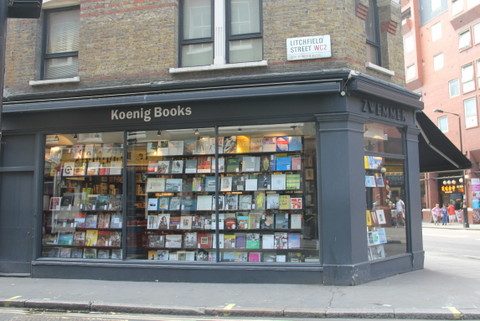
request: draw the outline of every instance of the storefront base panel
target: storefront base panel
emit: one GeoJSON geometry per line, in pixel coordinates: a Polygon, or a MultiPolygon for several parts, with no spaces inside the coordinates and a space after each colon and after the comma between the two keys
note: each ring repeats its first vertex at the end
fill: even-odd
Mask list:
{"type": "Polygon", "coordinates": [[[369,264],[367,261],[366,263],[351,265],[324,265],[324,285],[335,285],[348,286],[361,284],[367,282],[369,279],[369,264]]]}
{"type": "Polygon", "coordinates": [[[164,282],[229,283],[263,283],[298,284],[322,284],[322,267],[312,267],[273,267],[217,266],[213,267],[206,265],[199,266],[175,265],[132,264],[86,263],[34,261],[32,265],[32,277],[39,278],[91,279],[123,281],[164,282]]]}
{"type": "Polygon", "coordinates": [[[370,266],[370,281],[384,278],[392,276],[403,273],[409,272],[423,268],[423,255],[416,255],[416,259],[414,261],[411,254],[395,257],[381,261],[376,262],[372,262],[370,266]],[[411,263],[415,261],[417,262],[415,264],[411,263]]]}
{"type": "Polygon", "coordinates": [[[26,275],[30,275],[31,264],[28,262],[5,261],[0,261],[0,275],[14,275],[12,274],[25,276],[26,275]]]}

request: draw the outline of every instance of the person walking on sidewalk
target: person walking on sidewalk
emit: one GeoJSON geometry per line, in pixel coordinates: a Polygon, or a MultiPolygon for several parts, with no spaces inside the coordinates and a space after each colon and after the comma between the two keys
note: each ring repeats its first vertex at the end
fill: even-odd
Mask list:
{"type": "Polygon", "coordinates": [[[455,207],[453,203],[453,201],[451,201],[447,209],[447,210],[449,217],[449,223],[454,223],[455,221],[455,207]]]}
{"type": "Polygon", "coordinates": [[[456,198],[454,206],[455,206],[455,213],[457,222],[462,223],[463,223],[463,214],[462,201],[460,198],[456,198]]]}
{"type": "Polygon", "coordinates": [[[438,225],[438,222],[441,217],[441,208],[440,208],[438,203],[436,203],[434,208],[431,209],[431,212],[433,220],[434,225],[438,225]]]}
{"type": "Polygon", "coordinates": [[[449,217],[448,214],[447,209],[447,205],[445,204],[444,203],[441,209],[442,226],[444,226],[448,224],[449,217]]]}

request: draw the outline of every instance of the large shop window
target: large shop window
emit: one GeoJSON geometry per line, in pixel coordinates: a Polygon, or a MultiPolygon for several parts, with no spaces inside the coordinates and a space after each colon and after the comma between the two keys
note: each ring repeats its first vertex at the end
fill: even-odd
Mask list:
{"type": "Polygon", "coordinates": [[[53,257],[82,259],[122,259],[122,236],[123,216],[122,205],[123,183],[122,173],[123,165],[123,133],[118,131],[113,133],[97,133],[62,135],[47,135],[46,140],[44,182],[44,203],[43,238],[42,257],[53,257]]]}
{"type": "Polygon", "coordinates": [[[127,162],[123,164],[124,133],[108,133],[47,136],[46,145],[43,252],[43,257],[95,259],[127,259],[175,262],[193,262],[197,261],[258,263],[265,262],[288,263],[319,263],[318,220],[316,194],[315,125],[311,123],[289,123],[291,124],[170,130],[126,132],[127,162]],[[126,208],[121,207],[124,200],[126,208]]]}
{"type": "Polygon", "coordinates": [[[364,134],[364,145],[365,153],[364,160],[366,200],[366,215],[368,255],[369,260],[376,260],[406,253],[406,223],[409,217],[406,197],[405,180],[405,159],[402,133],[398,128],[377,123],[366,123],[364,134]]]}

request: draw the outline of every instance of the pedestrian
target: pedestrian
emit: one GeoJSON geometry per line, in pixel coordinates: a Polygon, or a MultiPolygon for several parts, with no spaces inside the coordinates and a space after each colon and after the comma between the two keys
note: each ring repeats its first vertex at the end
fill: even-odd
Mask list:
{"type": "Polygon", "coordinates": [[[396,226],[404,226],[405,224],[405,215],[406,209],[405,204],[402,199],[398,196],[396,198],[395,208],[396,210],[396,226]]]}
{"type": "Polygon", "coordinates": [[[440,208],[438,203],[436,203],[434,208],[431,209],[431,212],[434,225],[438,225],[438,222],[441,217],[441,208],[440,208]]]}
{"type": "Polygon", "coordinates": [[[447,212],[449,216],[449,223],[454,223],[455,221],[455,207],[452,200],[450,203],[447,208],[447,212]]]}
{"type": "Polygon", "coordinates": [[[442,225],[443,226],[447,225],[448,224],[449,216],[448,218],[447,205],[445,204],[444,203],[441,209],[442,225]]]}
{"type": "Polygon", "coordinates": [[[456,198],[454,206],[455,206],[455,213],[457,221],[457,222],[462,223],[463,221],[463,213],[462,202],[460,198],[456,198]]]}

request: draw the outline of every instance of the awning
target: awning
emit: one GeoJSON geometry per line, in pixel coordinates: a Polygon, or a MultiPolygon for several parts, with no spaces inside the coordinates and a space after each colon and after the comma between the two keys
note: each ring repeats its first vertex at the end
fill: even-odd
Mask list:
{"type": "Polygon", "coordinates": [[[429,172],[466,169],[472,166],[471,162],[462,153],[438,128],[423,112],[417,112],[416,115],[417,124],[421,132],[419,136],[419,148],[420,170],[422,172],[429,172]]]}

